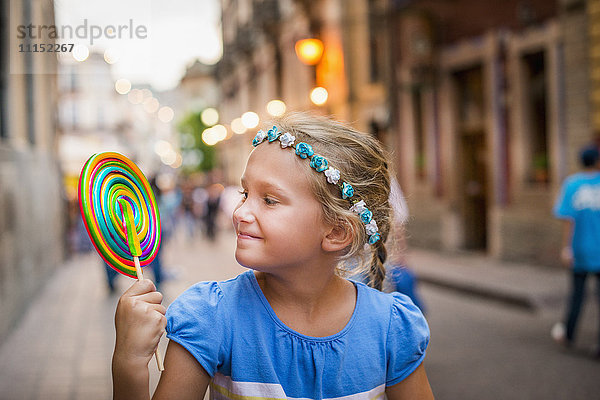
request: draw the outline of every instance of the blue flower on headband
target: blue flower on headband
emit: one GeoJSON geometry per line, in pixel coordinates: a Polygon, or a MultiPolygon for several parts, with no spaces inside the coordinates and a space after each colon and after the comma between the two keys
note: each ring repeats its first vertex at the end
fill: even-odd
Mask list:
{"type": "Polygon", "coordinates": [[[371,235],[368,240],[369,244],[373,244],[380,240],[381,238],[379,234],[380,233],[376,233],[372,235],[371,235]]]}
{"type": "Polygon", "coordinates": [[[252,142],[252,145],[255,147],[262,143],[267,136],[267,135],[263,130],[259,130],[254,138],[252,142]]]}
{"type": "Polygon", "coordinates": [[[311,157],[314,153],[312,146],[306,143],[302,142],[301,142],[296,145],[296,151],[295,149],[296,154],[302,158],[302,159],[306,159],[307,157],[311,157]]]}
{"type": "Polygon", "coordinates": [[[313,155],[310,162],[310,166],[315,169],[316,169],[317,172],[322,172],[328,169],[328,161],[323,157],[319,155],[315,154],[316,155],[313,155]]]}
{"type": "Polygon", "coordinates": [[[345,199],[350,198],[354,195],[354,191],[353,187],[345,182],[343,182],[342,187],[342,198],[345,199]]]}
{"type": "Polygon", "coordinates": [[[366,209],[360,213],[360,217],[361,221],[365,224],[369,224],[372,219],[373,214],[370,210],[366,209]]]}
{"type": "Polygon", "coordinates": [[[267,133],[269,143],[270,142],[272,142],[278,138],[281,134],[276,126],[274,126],[270,129],[269,129],[267,133]]]}

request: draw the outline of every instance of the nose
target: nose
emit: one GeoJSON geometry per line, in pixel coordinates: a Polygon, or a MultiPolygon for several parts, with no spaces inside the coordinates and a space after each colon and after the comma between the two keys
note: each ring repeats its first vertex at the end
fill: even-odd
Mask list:
{"type": "Polygon", "coordinates": [[[233,215],[233,223],[236,228],[240,223],[252,223],[256,221],[255,216],[249,201],[247,200],[245,201],[240,201],[237,206],[234,210],[233,215]]]}

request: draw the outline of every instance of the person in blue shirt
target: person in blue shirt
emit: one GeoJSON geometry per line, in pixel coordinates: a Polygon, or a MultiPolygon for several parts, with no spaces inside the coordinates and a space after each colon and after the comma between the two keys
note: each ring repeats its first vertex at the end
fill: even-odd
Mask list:
{"type": "MultiPolygon", "coordinates": [[[[583,170],[568,177],[563,184],[554,208],[555,216],[563,220],[563,226],[561,260],[566,267],[570,268],[572,275],[572,285],[565,325],[557,324],[553,329],[552,334],[555,340],[568,346],[572,345],[574,340],[576,327],[585,293],[585,284],[587,276],[591,274],[596,276],[598,285],[597,296],[600,305],[600,155],[598,149],[594,145],[582,149],[580,153],[580,160],[583,170]]],[[[595,355],[600,357],[600,330],[599,328],[598,348],[595,355]]]]}
{"type": "Polygon", "coordinates": [[[153,398],[197,399],[203,397],[208,386],[212,399],[384,399],[433,399],[423,362],[429,341],[429,330],[424,316],[406,295],[398,293],[388,294],[380,291],[385,277],[386,243],[392,221],[392,211],[389,203],[390,175],[384,149],[374,138],[326,118],[303,113],[291,113],[279,118],[270,130],[257,132],[241,181],[241,199],[233,214],[233,223],[237,234],[236,261],[250,269],[236,278],[221,282],[201,282],[191,287],[176,299],[166,312],[160,303],[162,298],[149,281],[136,282],[120,299],[115,316],[116,342],[113,357],[113,390],[115,399],[148,399],[148,366],[165,326],[170,340],[165,358],[165,367],[153,398]],[[339,272],[344,260],[359,260],[369,275],[372,287],[343,278],[339,272]]]}

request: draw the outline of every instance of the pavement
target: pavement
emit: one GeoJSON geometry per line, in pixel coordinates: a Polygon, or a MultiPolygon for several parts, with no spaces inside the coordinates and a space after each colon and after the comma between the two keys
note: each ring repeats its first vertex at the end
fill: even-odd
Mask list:
{"type": "Polygon", "coordinates": [[[418,277],[419,281],[425,283],[502,303],[535,312],[542,312],[552,308],[562,307],[568,291],[569,277],[568,270],[554,267],[547,267],[522,263],[513,263],[496,260],[482,254],[464,253],[447,253],[430,251],[422,249],[410,249],[407,255],[408,264],[418,277]]]}
{"type": "MultiPolygon", "coordinates": [[[[132,283],[129,279],[119,276],[117,294],[111,294],[106,287],[104,270],[99,258],[94,252],[73,257],[61,266],[32,301],[26,312],[8,336],[0,339],[0,400],[27,399],[81,399],[90,400],[112,398],[110,365],[114,340],[114,312],[118,297],[132,283]]],[[[421,249],[412,249],[408,254],[408,263],[424,283],[516,306],[535,312],[562,305],[567,289],[567,276],[565,271],[524,264],[504,263],[481,255],[465,254],[442,254],[421,249]]],[[[222,232],[216,243],[208,242],[199,237],[187,238],[181,231],[163,250],[165,270],[170,279],[163,284],[164,303],[168,305],[179,294],[196,281],[228,279],[243,271],[233,257],[235,242],[231,232],[222,232]]],[[[159,375],[153,361],[149,366],[151,375],[150,388],[155,388],[159,375]]],[[[164,356],[167,341],[163,336],[160,346],[164,356]]]]}

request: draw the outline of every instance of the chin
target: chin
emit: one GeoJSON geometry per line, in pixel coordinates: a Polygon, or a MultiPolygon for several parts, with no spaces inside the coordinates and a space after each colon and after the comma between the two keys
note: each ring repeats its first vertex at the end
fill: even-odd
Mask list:
{"type": "Polygon", "coordinates": [[[265,266],[264,259],[258,259],[258,258],[246,255],[238,249],[236,249],[235,254],[235,258],[238,263],[239,264],[244,267],[250,269],[260,272],[269,272],[273,269],[265,266]]]}
{"type": "Polygon", "coordinates": [[[250,256],[246,254],[242,254],[244,253],[244,251],[237,248],[236,249],[235,254],[235,258],[238,263],[239,264],[245,268],[256,269],[257,260],[255,260],[250,256]]]}

